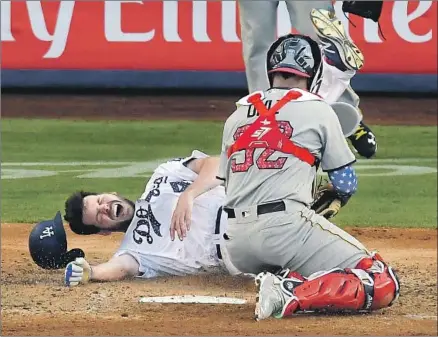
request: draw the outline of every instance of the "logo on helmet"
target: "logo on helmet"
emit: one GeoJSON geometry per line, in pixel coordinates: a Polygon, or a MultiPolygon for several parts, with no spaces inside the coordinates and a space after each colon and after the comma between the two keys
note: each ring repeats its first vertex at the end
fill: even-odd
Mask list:
{"type": "Polygon", "coordinates": [[[49,227],[45,227],[45,228],[42,233],[42,235],[40,235],[40,238],[41,240],[45,238],[53,236],[55,234],[53,230],[53,227],[51,226],[49,227]]]}

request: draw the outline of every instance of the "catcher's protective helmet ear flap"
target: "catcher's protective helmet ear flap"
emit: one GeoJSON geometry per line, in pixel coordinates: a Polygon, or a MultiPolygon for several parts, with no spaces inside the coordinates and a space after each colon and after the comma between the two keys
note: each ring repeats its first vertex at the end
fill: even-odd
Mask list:
{"type": "Polygon", "coordinates": [[[29,239],[29,249],[31,257],[37,265],[44,269],[58,269],[65,268],[68,263],[75,260],[78,257],[84,257],[85,255],[81,249],[76,248],[67,252],[67,242],[65,230],[63,224],[61,213],[58,211],[54,218],[55,219],[43,221],[35,225],[30,234],[29,239]]]}
{"type": "Polygon", "coordinates": [[[319,84],[322,76],[322,52],[317,42],[307,36],[299,34],[290,34],[279,37],[271,46],[267,54],[267,72],[270,83],[272,86],[272,73],[279,72],[291,73],[303,77],[308,78],[308,82],[307,89],[312,92],[317,92],[319,88],[319,84]]]}

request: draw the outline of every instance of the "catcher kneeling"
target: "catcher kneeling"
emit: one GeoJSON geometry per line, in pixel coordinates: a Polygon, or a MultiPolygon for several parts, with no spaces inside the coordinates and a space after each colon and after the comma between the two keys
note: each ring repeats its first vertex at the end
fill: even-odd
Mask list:
{"type": "MultiPolygon", "coordinates": [[[[379,255],[371,252],[359,241],[329,221],[357,190],[357,178],[353,166],[355,159],[345,140],[339,120],[330,105],[319,96],[313,94],[321,65],[321,50],[316,42],[304,35],[290,34],[278,39],[270,48],[267,57],[267,68],[272,89],[251,94],[241,99],[236,109],[227,120],[224,127],[220,165],[216,180],[190,186],[184,193],[190,193],[191,197],[180,198],[174,213],[174,219],[185,219],[190,210],[193,199],[218,184],[223,184],[227,190],[224,208],[228,216],[225,240],[222,246],[233,266],[242,272],[256,274],[255,280],[258,290],[255,317],[258,321],[272,316],[280,318],[302,311],[350,311],[359,312],[381,309],[392,305],[399,296],[400,284],[394,271],[379,255]],[[320,190],[312,205],[312,187],[319,165],[328,175],[332,184],[320,190]],[[276,102],[268,109],[262,100],[276,102]],[[259,113],[248,115],[248,108],[253,108],[259,113]]],[[[179,232],[187,230],[185,221],[175,220],[172,226],[179,232]]],[[[322,13],[312,12],[315,17],[322,13]]]]}

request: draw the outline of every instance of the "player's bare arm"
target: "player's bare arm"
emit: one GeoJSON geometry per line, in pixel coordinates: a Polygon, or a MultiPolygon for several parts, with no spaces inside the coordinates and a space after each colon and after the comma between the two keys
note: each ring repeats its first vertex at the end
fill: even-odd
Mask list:
{"type": "Polygon", "coordinates": [[[179,239],[182,240],[190,229],[190,225],[192,214],[193,203],[195,198],[220,185],[222,182],[216,178],[219,167],[219,157],[208,157],[193,160],[186,166],[190,169],[198,175],[198,176],[195,180],[180,196],[172,217],[170,231],[171,240],[175,240],[175,233],[177,233],[179,239]]]}
{"type": "Polygon", "coordinates": [[[135,258],[127,254],[114,257],[106,263],[92,266],[83,258],[78,258],[68,264],[65,270],[65,274],[64,278],[66,286],[76,286],[80,284],[85,284],[91,281],[104,282],[118,281],[127,278],[137,276],[139,272],[139,265],[135,258]]]}

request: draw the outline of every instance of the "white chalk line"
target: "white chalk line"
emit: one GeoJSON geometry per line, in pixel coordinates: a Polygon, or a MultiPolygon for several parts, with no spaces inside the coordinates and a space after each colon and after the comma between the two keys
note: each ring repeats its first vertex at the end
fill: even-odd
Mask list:
{"type": "MultiPolygon", "coordinates": [[[[66,162],[26,162],[20,163],[10,162],[2,163],[2,172],[1,179],[4,180],[55,176],[60,173],[67,173],[82,172],[75,178],[119,178],[142,177],[151,173],[162,163],[170,160],[171,158],[139,162],[113,161],[106,162],[102,161],[66,162]],[[64,168],[59,170],[55,167],[64,168]]],[[[361,177],[421,175],[435,173],[437,173],[437,168],[432,166],[415,166],[421,163],[427,163],[434,162],[436,158],[412,158],[410,159],[393,159],[371,160],[362,160],[358,161],[356,168],[361,177]],[[402,165],[402,163],[409,164],[411,165],[402,165]]],[[[319,175],[325,175],[320,169],[319,175]]]]}
{"type": "Polygon", "coordinates": [[[408,314],[403,316],[406,317],[410,319],[417,320],[437,320],[437,316],[431,315],[422,315],[412,314],[408,314]]]}

